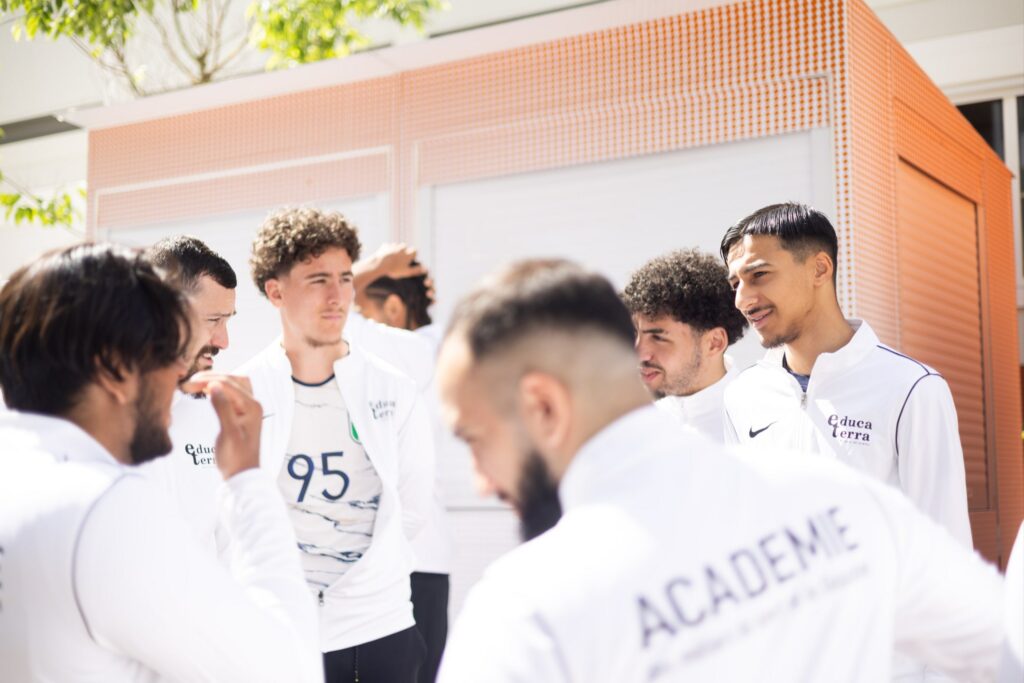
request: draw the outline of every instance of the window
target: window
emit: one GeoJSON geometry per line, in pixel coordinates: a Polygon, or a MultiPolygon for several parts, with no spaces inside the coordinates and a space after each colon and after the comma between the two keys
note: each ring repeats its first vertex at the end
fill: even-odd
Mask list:
{"type": "Polygon", "coordinates": [[[993,149],[999,157],[1006,160],[1003,129],[1003,105],[1001,99],[961,105],[957,108],[993,149]]]}

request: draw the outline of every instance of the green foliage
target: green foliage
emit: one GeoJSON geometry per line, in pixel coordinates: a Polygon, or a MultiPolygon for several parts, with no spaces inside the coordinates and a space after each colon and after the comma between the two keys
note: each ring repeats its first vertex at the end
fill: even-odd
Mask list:
{"type": "MultiPolygon", "coordinates": [[[[248,45],[269,53],[267,68],[278,68],[344,56],[353,50],[366,46],[368,41],[350,22],[373,19],[389,21],[421,30],[429,13],[447,8],[444,0],[248,0],[246,31],[232,39],[223,35],[226,15],[233,0],[0,0],[0,14],[22,14],[11,26],[15,39],[43,37],[68,39],[104,69],[114,74],[138,96],[148,94],[141,80],[143,70],[132,66],[128,48],[142,19],[154,28],[167,58],[189,85],[211,82],[222,75],[248,45]]],[[[70,227],[79,217],[70,194],[61,191],[52,197],[37,196],[0,174],[0,183],[14,190],[0,193],[0,208],[6,221],[70,227]]]]}
{"type": "Polygon", "coordinates": [[[142,0],[138,2],[131,0],[0,0],[0,12],[9,13],[21,11],[24,15],[20,23],[16,23],[12,29],[16,39],[23,35],[30,39],[41,33],[51,38],[62,36],[75,36],[98,48],[107,48],[113,46],[123,46],[130,35],[139,12],[152,12],[153,0],[142,0]]]}
{"type": "MultiPolygon", "coordinates": [[[[12,191],[8,192],[0,191],[0,207],[5,221],[13,220],[15,224],[33,223],[49,227],[62,226],[71,229],[81,217],[74,205],[72,196],[65,192],[59,192],[47,198],[29,192],[0,172],[0,186],[8,186],[12,191]]],[[[85,197],[84,187],[78,190],[81,197],[85,197]]],[[[4,131],[0,128],[0,139],[4,131]]]]}
{"type": "Polygon", "coordinates": [[[276,68],[344,56],[353,50],[367,45],[367,39],[349,22],[370,19],[382,19],[421,30],[429,13],[447,8],[444,0],[251,0],[246,12],[249,33],[235,49],[224,44],[223,18],[232,0],[35,0],[0,0],[0,14],[22,12],[23,16],[11,28],[16,38],[44,35],[52,39],[68,37],[103,66],[123,78],[137,95],[144,95],[139,70],[129,67],[127,49],[138,22],[143,17],[157,28],[169,58],[194,85],[215,80],[220,71],[235,59],[246,44],[269,53],[267,68],[276,68]],[[179,20],[182,15],[193,15],[205,30],[190,35],[179,20]]]}
{"type": "Polygon", "coordinates": [[[248,9],[254,19],[253,41],[258,48],[271,53],[267,68],[273,68],[317,61],[346,55],[353,49],[367,46],[365,37],[350,25],[351,20],[384,19],[422,30],[428,13],[445,8],[444,0],[257,0],[248,9]]]}
{"type": "Polygon", "coordinates": [[[8,193],[0,192],[0,206],[3,210],[4,220],[12,221],[17,225],[25,223],[33,223],[48,227],[60,226],[71,228],[80,217],[79,212],[74,208],[71,194],[61,192],[49,198],[40,197],[36,195],[17,192],[8,193]]]}

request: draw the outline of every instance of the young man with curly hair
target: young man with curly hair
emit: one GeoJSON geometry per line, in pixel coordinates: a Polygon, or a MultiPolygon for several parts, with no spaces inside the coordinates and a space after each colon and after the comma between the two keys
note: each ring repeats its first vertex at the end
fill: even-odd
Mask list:
{"type": "Polygon", "coordinates": [[[414,683],[424,656],[424,644],[415,626],[410,598],[411,539],[417,534],[431,506],[434,465],[432,434],[427,416],[420,405],[416,383],[352,339],[347,328],[354,297],[353,264],[362,249],[355,229],[340,214],[308,209],[284,209],[269,216],[256,235],[250,262],[255,285],[280,312],[282,336],[238,371],[249,378],[266,414],[262,432],[261,466],[275,475],[296,533],[300,558],[312,596],[319,607],[320,642],[327,683],[365,680],[414,683]]]}
{"type": "Polygon", "coordinates": [[[736,375],[724,352],[743,336],[747,322],[733,305],[733,293],[727,281],[727,270],[712,256],[695,249],[675,251],[651,260],[633,274],[622,296],[632,315],[636,329],[636,347],[640,361],[641,378],[652,394],[659,399],[657,405],[671,413],[684,424],[719,442],[724,440],[722,403],[725,387],[736,375]]]}

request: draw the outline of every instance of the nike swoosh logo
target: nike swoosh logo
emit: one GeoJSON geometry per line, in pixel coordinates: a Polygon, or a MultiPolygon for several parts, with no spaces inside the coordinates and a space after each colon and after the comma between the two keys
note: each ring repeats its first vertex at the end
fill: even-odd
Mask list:
{"type": "Polygon", "coordinates": [[[262,420],[265,420],[276,415],[273,413],[268,413],[270,414],[265,414],[262,416],[262,420]]]}
{"type": "Polygon", "coordinates": [[[773,422],[760,429],[756,430],[750,428],[748,432],[749,438],[753,438],[757,436],[766,430],[770,427],[776,423],[773,422]]]}

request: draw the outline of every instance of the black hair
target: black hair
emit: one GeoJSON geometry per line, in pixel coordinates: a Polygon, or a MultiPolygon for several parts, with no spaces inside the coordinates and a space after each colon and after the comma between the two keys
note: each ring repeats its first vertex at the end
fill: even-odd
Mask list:
{"type": "Polygon", "coordinates": [[[425,275],[419,275],[410,277],[395,279],[388,277],[382,277],[375,280],[367,286],[364,293],[368,297],[380,302],[385,300],[389,295],[394,294],[401,300],[406,307],[407,312],[406,329],[415,329],[431,324],[432,320],[427,309],[432,302],[428,294],[425,275]]]}
{"type": "Polygon", "coordinates": [[[823,251],[833,260],[833,282],[835,282],[838,263],[838,241],[835,229],[824,214],[808,205],[792,202],[787,202],[763,207],[743,219],[727,230],[721,241],[721,255],[726,264],[732,247],[746,235],[759,236],[773,236],[778,238],[783,248],[792,253],[801,261],[811,254],[823,251]]]}
{"type": "Polygon", "coordinates": [[[728,281],[728,271],[715,257],[695,249],[674,251],[649,261],[633,274],[623,293],[623,300],[633,314],[653,318],[668,316],[702,333],[721,326],[726,332],[730,346],[742,337],[747,326],[746,318],[735,308],[733,291],[728,281]]]}
{"type": "Polygon", "coordinates": [[[0,383],[7,405],[13,409],[57,416],[65,415],[77,402],[81,392],[102,370],[121,380],[121,370],[147,372],[174,364],[185,355],[189,342],[189,307],[181,292],[163,279],[139,251],[106,244],[83,244],[48,253],[14,273],[0,292],[0,383]]]}
{"type": "Polygon", "coordinates": [[[528,260],[515,263],[495,278],[489,280],[457,305],[449,325],[449,332],[457,328],[465,330],[466,338],[475,359],[479,361],[496,352],[510,347],[537,331],[583,332],[601,334],[621,342],[624,348],[632,352],[635,334],[631,316],[610,282],[604,277],[565,260],[528,260]]]}
{"type": "Polygon", "coordinates": [[[187,292],[195,292],[201,276],[209,276],[219,285],[228,289],[235,289],[237,285],[237,277],[232,267],[226,260],[197,238],[186,235],[179,235],[161,240],[147,250],[147,256],[154,265],[165,270],[176,279],[180,287],[187,292]]]}

